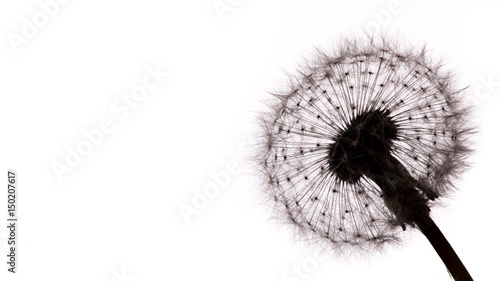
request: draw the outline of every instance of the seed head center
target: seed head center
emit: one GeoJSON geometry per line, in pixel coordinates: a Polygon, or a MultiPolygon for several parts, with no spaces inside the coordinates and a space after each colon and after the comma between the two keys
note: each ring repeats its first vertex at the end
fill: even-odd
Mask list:
{"type": "Polygon", "coordinates": [[[334,143],[330,144],[328,153],[329,169],[340,179],[347,182],[357,182],[363,174],[370,174],[377,173],[382,168],[378,163],[384,159],[389,159],[392,143],[397,137],[397,126],[390,116],[389,110],[371,110],[359,114],[351,119],[347,127],[336,136],[334,143]]]}

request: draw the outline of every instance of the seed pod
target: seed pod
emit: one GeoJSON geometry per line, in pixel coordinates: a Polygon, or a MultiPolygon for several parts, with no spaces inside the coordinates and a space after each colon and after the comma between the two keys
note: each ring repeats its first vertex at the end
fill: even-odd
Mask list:
{"type": "Polygon", "coordinates": [[[371,40],[364,41],[347,40],[336,50],[318,52],[316,57],[308,61],[281,92],[273,94],[275,100],[270,103],[270,111],[261,115],[262,139],[257,159],[265,179],[265,192],[272,198],[278,216],[295,228],[302,239],[312,239],[339,250],[348,248],[368,249],[399,241],[398,234],[408,226],[417,226],[416,217],[428,216],[430,207],[453,190],[453,181],[468,167],[465,158],[470,151],[467,138],[472,134],[472,127],[465,121],[469,111],[462,98],[463,89],[455,85],[450,73],[443,71],[441,64],[431,61],[425,49],[406,48],[386,40],[371,40]]]}

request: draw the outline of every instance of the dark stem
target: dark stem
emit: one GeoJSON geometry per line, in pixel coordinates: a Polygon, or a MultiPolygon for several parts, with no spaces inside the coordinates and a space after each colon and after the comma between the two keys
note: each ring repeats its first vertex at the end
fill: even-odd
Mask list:
{"type": "Polygon", "coordinates": [[[406,230],[406,224],[418,227],[429,241],[446,266],[448,270],[455,280],[460,281],[472,281],[472,278],[454,250],[438,227],[429,215],[430,209],[427,204],[428,200],[433,200],[438,196],[431,189],[421,184],[413,178],[403,165],[395,158],[390,155],[389,159],[385,159],[376,163],[376,166],[370,167],[368,175],[381,189],[385,203],[389,210],[395,215],[398,222],[406,230]]]}
{"type": "Polygon", "coordinates": [[[429,218],[422,222],[417,222],[417,226],[419,227],[421,231],[427,238],[442,260],[446,266],[448,270],[455,280],[460,281],[471,281],[473,280],[471,276],[452,247],[447,240],[443,234],[433,220],[429,218]]]}

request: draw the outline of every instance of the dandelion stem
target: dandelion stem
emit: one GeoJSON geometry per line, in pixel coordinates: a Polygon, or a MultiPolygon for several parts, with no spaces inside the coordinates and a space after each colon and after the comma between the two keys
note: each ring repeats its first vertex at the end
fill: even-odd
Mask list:
{"type": "Polygon", "coordinates": [[[448,270],[455,280],[460,281],[472,281],[473,279],[456,253],[443,234],[431,218],[417,224],[421,231],[427,238],[442,260],[446,266],[448,270]]]}
{"type": "MultiPolygon", "coordinates": [[[[446,266],[448,270],[455,280],[460,281],[472,281],[472,278],[454,250],[438,227],[429,215],[430,209],[427,204],[428,199],[434,200],[435,194],[431,193],[429,189],[422,185],[419,185],[417,180],[413,178],[401,162],[392,156],[388,156],[389,160],[384,160],[380,161],[374,166],[370,167],[368,175],[381,189],[385,203],[388,208],[396,217],[403,229],[406,229],[406,224],[417,226],[429,241],[446,266]]],[[[381,154],[377,159],[384,159],[381,154]]]]}

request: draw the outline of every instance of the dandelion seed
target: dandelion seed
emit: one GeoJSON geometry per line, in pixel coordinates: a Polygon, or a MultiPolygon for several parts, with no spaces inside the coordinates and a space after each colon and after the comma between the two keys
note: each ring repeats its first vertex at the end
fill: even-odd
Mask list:
{"type": "Polygon", "coordinates": [[[452,77],[429,59],[425,51],[415,52],[414,48],[403,49],[386,41],[372,40],[368,42],[347,41],[338,49],[330,53],[322,52],[302,69],[284,92],[275,95],[277,99],[271,106],[271,111],[260,118],[263,131],[263,146],[258,157],[261,168],[267,177],[272,178],[265,190],[272,196],[277,196],[276,207],[299,232],[303,237],[322,242],[340,252],[346,248],[369,249],[400,241],[398,234],[410,227],[420,229],[434,246],[454,277],[467,276],[472,280],[451,247],[429,216],[430,207],[453,190],[453,180],[467,168],[465,158],[469,153],[467,138],[472,132],[466,121],[468,108],[464,106],[459,94],[462,90],[453,85],[452,77]],[[446,245],[446,250],[436,248],[436,244],[446,245]]]}

